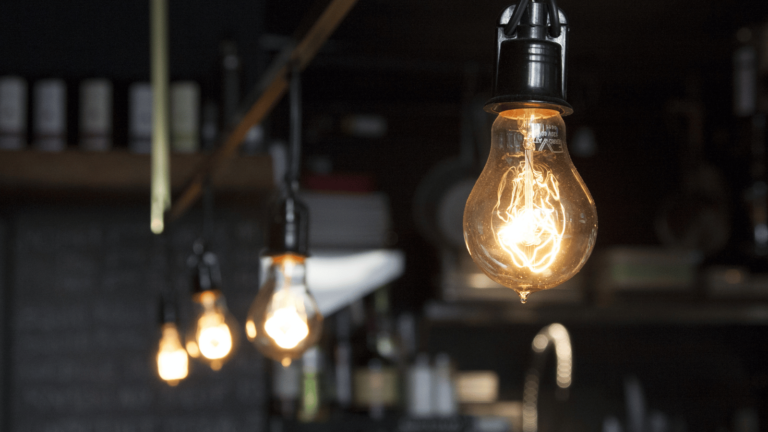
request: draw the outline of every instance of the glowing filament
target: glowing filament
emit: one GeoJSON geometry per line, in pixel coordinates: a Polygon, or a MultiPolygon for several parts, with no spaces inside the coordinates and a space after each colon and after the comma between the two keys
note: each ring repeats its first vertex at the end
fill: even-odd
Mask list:
{"type": "Polygon", "coordinates": [[[172,385],[176,385],[179,380],[186,378],[188,371],[188,359],[187,354],[181,344],[179,334],[175,324],[171,323],[165,323],[162,329],[162,335],[157,356],[157,362],[159,377],[172,385]]]}
{"type": "Polygon", "coordinates": [[[535,148],[535,140],[541,132],[541,125],[533,122],[535,117],[531,115],[530,119],[520,121],[527,124],[527,128],[521,128],[524,133],[524,160],[517,165],[509,168],[504,174],[498,190],[498,197],[494,212],[500,223],[494,224],[494,228],[498,225],[495,233],[499,244],[510,256],[514,265],[520,268],[526,268],[535,273],[545,272],[556,259],[561,245],[565,226],[564,211],[560,198],[558,183],[552,172],[544,166],[535,167],[533,159],[535,148]]]}
{"type": "Polygon", "coordinates": [[[288,289],[282,289],[275,293],[271,302],[270,308],[264,328],[266,333],[273,339],[278,346],[285,349],[290,349],[294,348],[309,335],[309,330],[305,308],[301,297],[294,294],[288,289]]]}
{"type": "Polygon", "coordinates": [[[230,352],[232,348],[232,336],[229,328],[225,322],[224,316],[220,313],[214,311],[203,314],[198,321],[198,345],[200,353],[205,357],[209,359],[221,359],[227,356],[230,352]]]}

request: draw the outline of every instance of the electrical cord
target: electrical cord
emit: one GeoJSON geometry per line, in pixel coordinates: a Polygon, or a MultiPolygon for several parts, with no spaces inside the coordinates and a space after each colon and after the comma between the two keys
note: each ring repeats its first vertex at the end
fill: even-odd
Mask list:
{"type": "MultiPolygon", "coordinates": [[[[554,38],[556,38],[560,36],[562,30],[559,18],[559,10],[556,4],[556,0],[547,0],[548,13],[550,20],[549,35],[554,38]]],[[[515,9],[513,14],[509,21],[504,28],[505,35],[510,36],[514,34],[528,5],[531,0],[521,0],[515,9]]]]}
{"type": "Polygon", "coordinates": [[[512,16],[506,25],[504,31],[506,36],[510,36],[514,34],[521,19],[523,14],[528,6],[529,0],[520,0],[520,2],[515,9],[512,16]]]}
{"type": "Polygon", "coordinates": [[[548,10],[550,17],[550,22],[549,33],[551,37],[556,38],[560,36],[561,32],[561,24],[559,18],[559,10],[556,4],[556,0],[548,0],[548,10]]]}

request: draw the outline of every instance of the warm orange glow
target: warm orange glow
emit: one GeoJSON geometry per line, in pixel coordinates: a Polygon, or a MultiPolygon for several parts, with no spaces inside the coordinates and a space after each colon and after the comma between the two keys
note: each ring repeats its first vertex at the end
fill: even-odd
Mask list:
{"type": "Polygon", "coordinates": [[[581,269],[592,252],[597,234],[597,214],[594,202],[586,185],[574,166],[567,149],[565,122],[556,110],[529,107],[501,112],[491,127],[491,144],[488,159],[467,200],[463,221],[464,238],[471,257],[485,275],[495,282],[515,290],[524,303],[529,294],[554,287],[570,279],[581,269]]]}
{"type": "Polygon", "coordinates": [[[182,346],[177,328],[174,323],[165,323],[162,328],[162,335],[157,356],[158,373],[161,379],[167,381],[170,385],[175,386],[182,379],[186,378],[188,374],[188,359],[187,354],[182,346]]]}
{"type": "Polygon", "coordinates": [[[255,324],[252,320],[248,320],[245,327],[246,329],[246,333],[249,339],[253,339],[256,338],[257,334],[257,329],[255,324]]]}
{"type": "Polygon", "coordinates": [[[281,261],[284,267],[286,276],[283,287],[274,294],[270,302],[264,327],[266,332],[275,342],[280,347],[286,349],[296,348],[309,334],[308,320],[303,298],[300,293],[296,293],[291,290],[291,276],[296,262],[291,255],[286,255],[281,261]]]}
{"type": "Polygon", "coordinates": [[[199,331],[197,337],[199,350],[202,355],[209,359],[221,359],[227,356],[230,352],[232,348],[232,336],[230,330],[225,321],[223,314],[214,312],[206,313],[199,318],[198,325],[199,331]]]}
{"type": "Polygon", "coordinates": [[[198,346],[196,342],[192,340],[193,341],[188,341],[186,344],[186,349],[190,357],[197,358],[200,356],[200,352],[198,346]]]}
{"type": "Polygon", "coordinates": [[[514,265],[520,268],[526,268],[535,273],[545,272],[557,258],[565,229],[564,210],[560,200],[559,182],[547,167],[534,165],[535,138],[541,135],[541,123],[533,122],[545,116],[549,110],[532,110],[516,110],[503,113],[505,117],[514,118],[525,123],[521,130],[525,157],[518,165],[512,166],[505,172],[499,185],[494,213],[502,221],[495,234],[499,244],[510,256],[514,265]],[[528,117],[521,118],[521,111],[528,117]],[[510,194],[507,188],[512,189],[510,194]]]}
{"type": "Polygon", "coordinates": [[[498,115],[515,120],[526,120],[530,121],[547,119],[560,115],[557,111],[549,109],[535,108],[526,108],[522,109],[516,109],[504,111],[498,115]]]}
{"type": "MultiPolygon", "coordinates": [[[[303,301],[301,308],[295,306],[296,302],[289,300],[276,299],[274,303],[286,303],[286,305],[274,311],[265,322],[265,330],[280,348],[290,349],[295,347],[308,336],[309,332],[306,315],[303,309],[303,301]]],[[[276,297],[285,291],[276,293],[276,297]]]]}
{"type": "Polygon", "coordinates": [[[223,311],[216,307],[217,295],[210,291],[205,291],[200,293],[199,300],[204,309],[204,313],[200,317],[198,321],[196,338],[197,346],[201,355],[206,358],[212,360],[217,360],[226,357],[232,349],[233,339],[223,311]]]}

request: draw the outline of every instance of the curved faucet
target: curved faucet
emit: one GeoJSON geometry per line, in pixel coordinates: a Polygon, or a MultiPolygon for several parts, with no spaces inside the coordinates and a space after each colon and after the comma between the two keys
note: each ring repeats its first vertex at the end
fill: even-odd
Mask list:
{"type": "Polygon", "coordinates": [[[568,389],[572,382],[572,349],[569,333],[563,325],[558,323],[553,323],[543,328],[533,340],[532,347],[534,354],[533,363],[526,376],[523,398],[523,410],[522,414],[523,432],[538,432],[538,404],[539,380],[545,361],[548,348],[554,346],[556,358],[556,379],[558,390],[558,399],[568,399],[568,389]]]}

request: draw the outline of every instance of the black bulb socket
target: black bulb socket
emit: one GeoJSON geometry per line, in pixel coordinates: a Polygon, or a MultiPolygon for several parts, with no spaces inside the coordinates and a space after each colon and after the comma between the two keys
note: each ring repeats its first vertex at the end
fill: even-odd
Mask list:
{"type": "Polygon", "coordinates": [[[268,223],[268,234],[266,256],[275,256],[289,254],[308,256],[309,226],[309,208],[290,191],[277,200],[271,207],[268,223]]]}
{"type": "Polygon", "coordinates": [[[511,6],[503,12],[497,27],[497,49],[493,96],[485,105],[485,111],[497,113],[512,109],[529,108],[546,108],[555,110],[564,115],[570,115],[574,110],[566,100],[566,59],[568,26],[565,15],[558,9],[560,25],[560,34],[556,37],[552,37],[550,12],[546,3],[534,2],[529,3],[513,33],[507,34],[505,28],[512,17],[516,6],[511,6]]]}
{"type": "Polygon", "coordinates": [[[193,299],[197,299],[200,293],[208,291],[214,291],[217,295],[220,290],[221,284],[221,274],[217,257],[213,252],[206,250],[204,243],[200,242],[195,244],[194,249],[195,253],[193,261],[194,266],[192,285],[193,299]]]}
{"type": "Polygon", "coordinates": [[[168,323],[172,323],[176,324],[178,321],[178,316],[175,303],[161,295],[159,298],[158,309],[158,321],[160,325],[168,323]]]}

